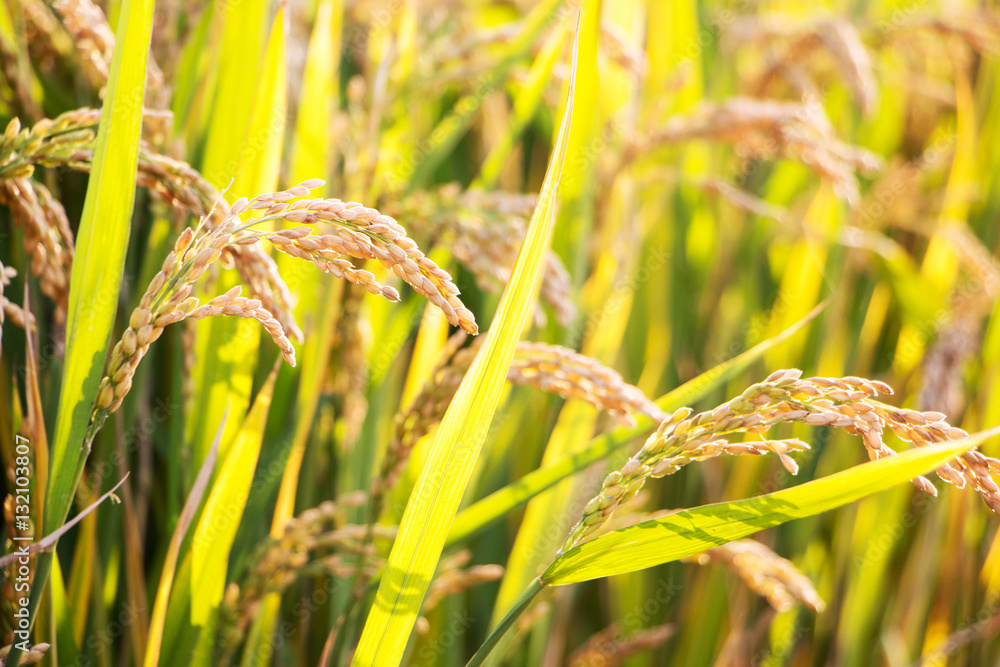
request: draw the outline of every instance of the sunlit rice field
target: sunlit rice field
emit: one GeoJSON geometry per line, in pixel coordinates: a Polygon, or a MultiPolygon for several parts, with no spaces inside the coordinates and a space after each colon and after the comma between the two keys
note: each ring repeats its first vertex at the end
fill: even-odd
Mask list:
{"type": "Polygon", "coordinates": [[[0,665],[133,667],[388,666],[986,666],[1000,662],[1000,92],[1000,6],[987,2],[727,0],[0,0],[0,494],[4,499],[0,584],[0,665]]]}

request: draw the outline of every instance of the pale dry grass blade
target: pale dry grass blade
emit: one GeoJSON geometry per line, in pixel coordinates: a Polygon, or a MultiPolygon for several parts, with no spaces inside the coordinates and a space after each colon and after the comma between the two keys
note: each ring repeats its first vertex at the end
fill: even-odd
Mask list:
{"type": "Polygon", "coordinates": [[[0,557],[0,567],[4,567],[16,561],[25,554],[30,554],[40,551],[51,549],[57,542],[59,538],[87,516],[105,501],[111,498],[113,503],[121,502],[114,493],[128,479],[128,473],[121,480],[73,518],[65,523],[52,533],[37,541],[33,542],[22,550],[0,557]]]}

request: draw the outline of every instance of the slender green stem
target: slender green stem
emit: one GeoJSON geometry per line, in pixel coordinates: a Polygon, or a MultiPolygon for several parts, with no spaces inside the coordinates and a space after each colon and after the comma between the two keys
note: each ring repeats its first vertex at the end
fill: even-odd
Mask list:
{"type": "Polygon", "coordinates": [[[483,665],[490,653],[513,623],[530,605],[533,599],[546,587],[540,578],[536,578],[529,585],[497,626],[490,634],[465,667],[476,667],[483,665]]]}

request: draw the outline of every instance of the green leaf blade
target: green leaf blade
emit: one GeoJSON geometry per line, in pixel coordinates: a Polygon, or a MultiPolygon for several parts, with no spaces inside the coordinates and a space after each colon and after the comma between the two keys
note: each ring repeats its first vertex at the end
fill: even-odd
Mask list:
{"type": "Polygon", "coordinates": [[[101,375],[116,313],[131,225],[145,86],[146,64],[152,26],[153,0],[126,0],[122,8],[107,95],[100,122],[90,178],[82,214],[70,284],[71,288],[66,333],[66,363],[60,397],[52,464],[53,477],[48,498],[54,511],[46,511],[45,532],[53,532],[65,520],[76,485],[76,471],[85,453],[81,449],[101,375]]]}
{"type": "Polygon", "coordinates": [[[397,665],[401,661],[407,642],[441,553],[457,508],[464,493],[498,403],[515,347],[529,315],[540,285],[542,264],[554,223],[555,197],[563,167],[573,108],[573,81],[571,77],[565,111],[536,207],[510,279],[482,350],[463,380],[440,425],[427,462],[410,498],[352,665],[397,665]]]}
{"type": "Polygon", "coordinates": [[[607,533],[573,548],[555,560],[540,578],[547,585],[563,585],[636,571],[696,554],[770,527],[830,510],[906,481],[936,468],[949,459],[966,451],[1000,432],[999,427],[958,441],[917,448],[897,456],[859,465],[844,471],[788,489],[744,500],[702,506],[607,533]]]}
{"type": "MultiPolygon", "coordinates": [[[[61,526],[68,515],[89,449],[86,443],[89,422],[106,359],[106,354],[115,319],[131,228],[148,56],[154,11],[154,0],[124,0],[120,11],[105,101],[97,136],[92,169],[81,217],[71,275],[66,334],[66,351],[51,463],[51,475],[45,499],[43,533],[50,534],[61,526]]],[[[53,552],[40,554],[30,601],[32,622],[52,567],[53,552]]],[[[7,657],[8,665],[19,665],[20,653],[15,647],[7,657]]]]}
{"type": "MultiPolygon", "coordinates": [[[[192,558],[191,585],[192,602],[191,607],[192,625],[205,625],[223,597],[230,551],[249,496],[269,412],[277,374],[277,366],[258,394],[226,457],[211,489],[194,533],[191,549],[192,558]]],[[[218,435],[209,451],[210,455],[218,446],[218,435]]]]}

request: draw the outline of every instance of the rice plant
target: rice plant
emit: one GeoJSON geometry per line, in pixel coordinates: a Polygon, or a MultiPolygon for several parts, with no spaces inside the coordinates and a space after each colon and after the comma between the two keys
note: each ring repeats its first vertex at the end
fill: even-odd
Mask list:
{"type": "Polygon", "coordinates": [[[992,2],[754,3],[733,0],[492,2],[341,0],[0,0],[0,436],[4,531],[0,567],[0,665],[239,665],[984,665],[1000,660],[1000,453],[1000,149],[1000,11],[992,2]]]}

